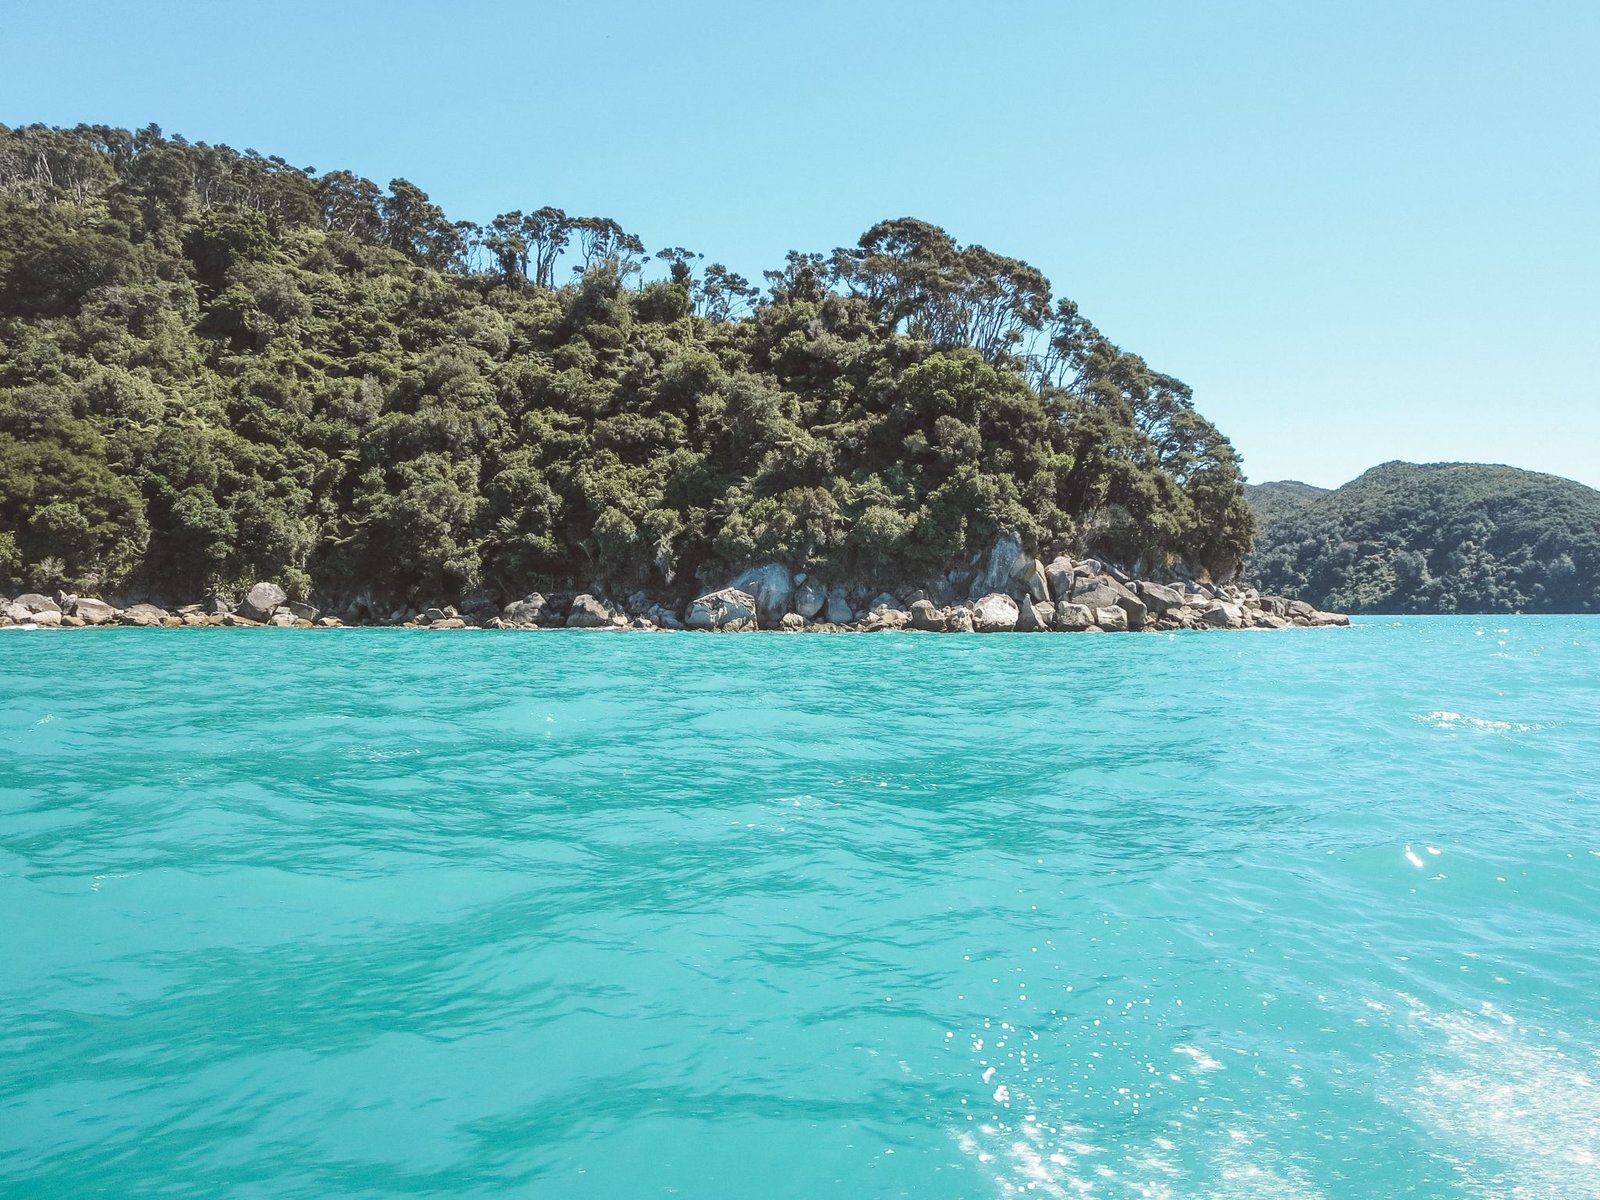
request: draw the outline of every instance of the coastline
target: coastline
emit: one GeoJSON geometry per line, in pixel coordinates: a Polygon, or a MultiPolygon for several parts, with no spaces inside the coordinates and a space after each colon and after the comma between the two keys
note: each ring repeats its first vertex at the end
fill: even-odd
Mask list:
{"type": "Polygon", "coordinates": [[[641,590],[619,601],[598,588],[580,593],[532,593],[512,600],[479,591],[455,603],[407,604],[386,611],[364,595],[314,602],[291,598],[277,582],[259,581],[241,595],[213,595],[199,602],[170,607],[148,600],[118,606],[96,596],[34,592],[0,600],[0,627],[85,628],[113,625],[142,627],[315,628],[366,626],[439,629],[533,630],[559,628],[721,632],[866,633],[902,630],[933,633],[1112,633],[1348,626],[1348,615],[1318,610],[1307,602],[1263,593],[1253,587],[1174,578],[1164,582],[1135,578],[1114,564],[1058,556],[1047,566],[1022,552],[1019,542],[1002,538],[979,570],[951,571],[932,580],[930,586],[898,592],[827,586],[820,578],[773,562],[747,569],[724,586],[680,602],[664,602],[641,590]]]}

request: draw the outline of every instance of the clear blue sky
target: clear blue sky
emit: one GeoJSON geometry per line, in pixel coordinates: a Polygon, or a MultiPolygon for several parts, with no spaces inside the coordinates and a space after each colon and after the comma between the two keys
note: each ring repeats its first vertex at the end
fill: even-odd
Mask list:
{"type": "Polygon", "coordinates": [[[1600,2],[1157,3],[692,2],[484,3],[12,3],[0,4],[0,122],[141,124],[376,178],[409,177],[460,219],[546,204],[615,218],[651,246],[686,244],[755,278],[789,249],[830,250],[885,216],[914,215],[1038,266],[1114,340],[1195,386],[1198,406],[1234,438],[1253,480],[1292,477],[1332,486],[1385,459],[1501,461],[1600,482],[1600,2]]]}

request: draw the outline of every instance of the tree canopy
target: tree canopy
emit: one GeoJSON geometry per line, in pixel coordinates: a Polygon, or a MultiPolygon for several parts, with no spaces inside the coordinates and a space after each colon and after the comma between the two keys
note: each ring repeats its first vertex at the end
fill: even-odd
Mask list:
{"type": "Polygon", "coordinates": [[[564,586],[692,588],[760,558],[890,585],[971,561],[1003,530],[1016,529],[1031,546],[1071,548],[1151,569],[1182,562],[1219,575],[1236,570],[1254,532],[1233,447],[1195,408],[1188,388],[1111,343],[1034,268],[909,217],[882,222],[832,253],[794,251],[760,286],[682,246],[651,252],[614,220],[531,206],[480,225],[450,219],[417,185],[297,167],[280,158],[140,130],[0,126],[0,583],[195,594],[262,576],[303,592],[359,589],[394,597],[564,586]]]}

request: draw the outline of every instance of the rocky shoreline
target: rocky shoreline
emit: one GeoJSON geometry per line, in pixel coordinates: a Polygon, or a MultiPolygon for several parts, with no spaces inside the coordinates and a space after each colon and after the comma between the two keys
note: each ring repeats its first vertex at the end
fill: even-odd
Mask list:
{"type": "Polygon", "coordinates": [[[319,605],[291,599],[275,582],[258,582],[239,598],[215,597],[171,609],[147,601],[119,607],[97,597],[33,592],[0,600],[0,626],[75,628],[105,626],[330,628],[355,625],[439,629],[600,629],[817,632],[829,633],[904,630],[947,633],[1056,632],[1084,633],[1341,626],[1350,624],[1347,615],[1320,611],[1305,602],[1261,593],[1253,587],[1172,578],[1167,582],[1137,579],[1113,564],[1058,555],[1047,565],[1023,553],[1015,540],[1001,539],[982,565],[937,577],[929,587],[901,593],[826,586],[821,579],[776,563],[750,568],[724,586],[679,604],[666,604],[641,590],[620,601],[595,591],[574,594],[532,594],[506,602],[483,591],[452,605],[409,605],[379,613],[364,596],[319,605]]]}

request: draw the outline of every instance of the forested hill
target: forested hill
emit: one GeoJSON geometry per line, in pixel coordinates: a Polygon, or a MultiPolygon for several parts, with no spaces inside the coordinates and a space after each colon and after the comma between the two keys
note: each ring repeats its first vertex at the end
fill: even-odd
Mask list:
{"type": "Polygon", "coordinates": [[[1218,575],[1236,570],[1254,532],[1233,448],[1193,407],[1188,387],[1110,342],[1034,268],[909,218],[886,221],[832,253],[791,252],[760,287],[680,246],[651,251],[614,221],[545,207],[505,213],[483,227],[451,219],[405,179],[387,185],[141,129],[0,127],[0,586],[187,598],[269,578],[302,595],[349,592],[448,599],[474,588],[512,596],[541,585],[688,590],[759,559],[889,584],[968,562],[1003,529],[1017,529],[1030,548],[1079,550],[1152,570],[1183,561],[1218,575]]]}
{"type": "Polygon", "coordinates": [[[1324,607],[1380,613],[1600,612],[1600,492],[1564,478],[1496,465],[1448,463],[1423,465],[1391,461],[1330,492],[1293,482],[1268,483],[1246,489],[1261,526],[1249,569],[1263,588],[1324,607]]]}

